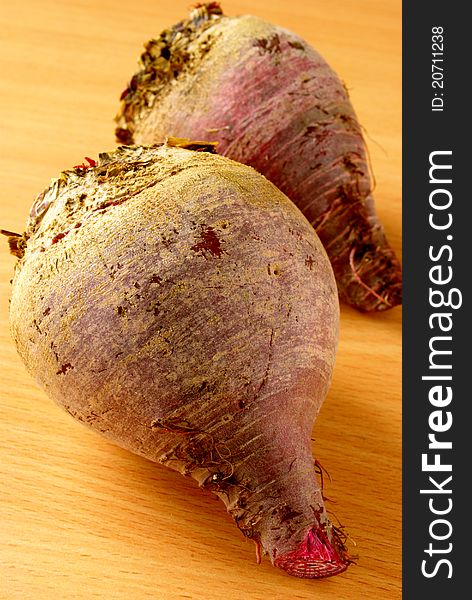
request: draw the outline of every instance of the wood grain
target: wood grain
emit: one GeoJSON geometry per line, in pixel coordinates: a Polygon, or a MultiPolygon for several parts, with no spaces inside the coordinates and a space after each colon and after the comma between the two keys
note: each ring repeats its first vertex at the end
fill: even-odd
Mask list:
{"type": "MultiPolygon", "coordinates": [[[[338,360],[331,389],[314,430],[314,452],[333,477],[327,484],[328,507],[349,531],[359,563],[337,578],[321,581],[296,580],[273,568],[267,559],[257,566],[253,543],[245,542],[218,500],[177,474],[120,450],[80,425],[54,405],[31,380],[16,353],[8,331],[8,299],[14,260],[3,242],[0,246],[1,473],[2,477],[0,597],[8,600],[189,598],[199,599],[393,599],[401,596],[401,309],[367,317],[343,306],[338,360]]],[[[114,147],[113,120],[121,91],[134,70],[143,42],[187,14],[188,0],[100,0],[18,0],[3,4],[1,13],[0,66],[0,226],[22,232],[32,200],[60,170],[114,147]]],[[[399,0],[336,0],[332,1],[228,0],[223,5],[227,15],[251,12],[294,31],[316,46],[344,80],[365,130],[377,183],[376,194],[378,211],[394,248],[401,252],[401,5],[399,0]]]]}

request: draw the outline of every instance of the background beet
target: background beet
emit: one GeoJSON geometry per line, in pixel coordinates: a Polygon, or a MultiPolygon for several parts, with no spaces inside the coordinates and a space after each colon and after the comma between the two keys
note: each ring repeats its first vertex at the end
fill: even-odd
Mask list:
{"type": "MultiPolygon", "coordinates": [[[[266,562],[255,564],[253,543],[242,544],[222,504],[210,494],[206,498],[192,481],[122,450],[79,426],[45,397],[26,374],[9,336],[7,320],[11,273],[14,261],[4,240],[0,247],[0,341],[2,361],[1,411],[1,475],[5,483],[0,505],[4,529],[0,574],[8,597],[23,597],[25,589],[41,600],[56,596],[89,599],[92,595],[121,599],[186,595],[196,599],[283,597],[313,598],[313,582],[291,579],[266,562]]],[[[4,5],[1,16],[5,34],[0,41],[4,92],[0,97],[2,120],[0,226],[19,231],[35,194],[46,185],[52,174],[114,145],[111,116],[116,104],[116,92],[134,69],[143,41],[185,14],[189,4],[163,1],[157,6],[141,0],[131,3],[102,2],[34,3],[22,0],[4,5]]],[[[343,305],[341,312],[341,335],[334,381],[313,433],[319,459],[334,478],[325,482],[329,508],[346,524],[357,545],[360,565],[316,588],[321,600],[358,596],[371,600],[400,597],[401,484],[400,479],[400,310],[365,317],[343,305]]],[[[399,2],[332,3],[329,7],[312,2],[260,2],[248,4],[229,0],[224,5],[231,15],[250,11],[299,33],[317,48],[349,84],[351,99],[367,132],[377,184],[375,201],[388,237],[397,253],[401,251],[400,171],[401,45],[399,2]]]]}
{"type": "Polygon", "coordinates": [[[186,18],[160,32],[146,42],[140,60],[140,66],[121,95],[121,104],[117,119],[116,137],[120,143],[150,144],[164,141],[167,135],[217,141],[219,153],[256,168],[293,200],[317,231],[332,263],[341,299],[363,311],[387,310],[401,303],[401,266],[386,238],[375,210],[373,192],[374,185],[362,130],[344,84],[323,57],[303,39],[285,29],[249,14],[238,16],[227,15],[219,3],[211,2],[193,8],[186,18]]]}

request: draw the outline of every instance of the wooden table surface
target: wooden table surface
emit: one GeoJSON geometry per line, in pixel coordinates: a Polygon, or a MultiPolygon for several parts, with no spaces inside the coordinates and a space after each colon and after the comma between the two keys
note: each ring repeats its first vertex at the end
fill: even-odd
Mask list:
{"type": "MultiPolygon", "coordinates": [[[[342,306],[339,350],[333,383],[314,429],[314,452],[333,477],[327,485],[328,507],[351,533],[351,550],[359,556],[357,564],[340,576],[320,581],[298,580],[272,567],[267,559],[257,566],[253,542],[245,541],[220,502],[178,474],[123,451],[82,426],[51,402],[27,375],[8,333],[8,300],[14,261],[3,238],[0,242],[0,359],[1,363],[0,411],[1,495],[0,598],[11,600],[189,598],[196,600],[329,599],[393,599],[401,596],[401,308],[368,317],[342,306]]],[[[16,0],[2,3],[0,14],[0,227],[21,232],[35,195],[60,171],[114,147],[113,122],[120,93],[134,70],[143,42],[186,15],[191,0],[16,0]]],[[[229,15],[252,13],[299,33],[320,51],[345,81],[366,134],[376,181],[376,204],[392,246],[401,253],[401,4],[399,0],[292,0],[226,0],[222,6],[229,15]]]]}

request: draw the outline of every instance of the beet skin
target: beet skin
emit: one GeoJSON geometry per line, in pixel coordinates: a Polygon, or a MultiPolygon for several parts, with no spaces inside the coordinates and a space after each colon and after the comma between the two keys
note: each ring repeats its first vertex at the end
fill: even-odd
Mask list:
{"type": "Polygon", "coordinates": [[[168,135],[218,141],[218,153],[252,166],[278,186],[302,211],[315,228],[330,258],[341,298],[362,311],[385,310],[401,303],[401,266],[385,237],[374,207],[372,186],[362,131],[344,85],[323,58],[303,40],[290,32],[252,16],[224,17],[218,3],[212,2],[193,9],[189,17],[148,42],[141,57],[141,70],[134,75],[123,94],[116,133],[119,142],[149,144],[163,141],[168,135]]]}
{"type": "Polygon", "coordinates": [[[36,200],[24,235],[10,234],[10,243],[19,259],[15,269],[10,310],[11,332],[26,366],[47,393],[74,417],[123,447],[194,478],[203,487],[220,496],[244,536],[253,539],[275,565],[298,577],[324,577],[342,572],[350,562],[342,542],[327,517],[311,451],[311,431],[330,382],[337,344],[339,311],[335,281],[328,258],[313,228],[287,197],[253,169],[207,151],[212,147],[190,143],[198,152],[176,146],[183,142],[173,139],[174,146],[124,147],[63,173],[36,200]]]}

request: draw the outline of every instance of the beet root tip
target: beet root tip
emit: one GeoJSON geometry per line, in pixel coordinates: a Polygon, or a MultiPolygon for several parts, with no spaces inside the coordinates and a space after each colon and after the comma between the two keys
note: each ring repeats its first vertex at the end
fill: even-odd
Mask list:
{"type": "Polygon", "coordinates": [[[290,575],[302,578],[312,579],[330,577],[341,573],[345,571],[351,562],[347,554],[343,548],[335,549],[328,539],[322,527],[310,529],[305,539],[299,546],[297,550],[285,554],[275,559],[274,564],[275,566],[284,570],[290,575]]]}

